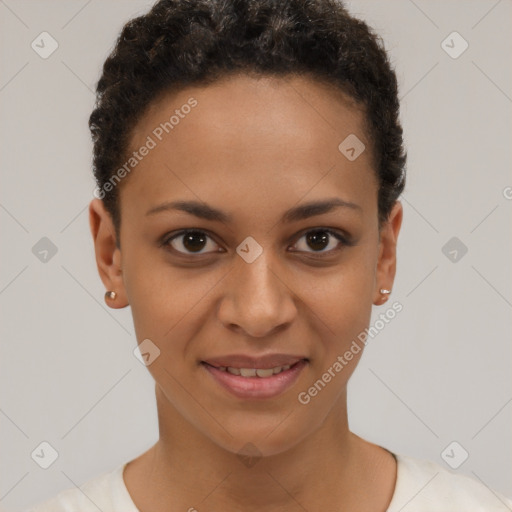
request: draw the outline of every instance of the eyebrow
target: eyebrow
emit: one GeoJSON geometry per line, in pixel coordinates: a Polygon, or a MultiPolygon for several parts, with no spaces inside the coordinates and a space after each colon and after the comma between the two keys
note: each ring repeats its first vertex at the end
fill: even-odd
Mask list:
{"type": "MultiPolygon", "coordinates": [[[[282,215],[281,221],[287,223],[294,222],[330,212],[337,208],[347,208],[362,213],[362,207],[355,203],[343,200],[340,198],[331,198],[324,200],[311,201],[289,209],[282,215]]],[[[182,211],[202,219],[227,223],[233,220],[232,216],[205,203],[197,201],[172,201],[163,203],[149,210],[145,216],[149,216],[164,212],[175,210],[182,211]]]]}

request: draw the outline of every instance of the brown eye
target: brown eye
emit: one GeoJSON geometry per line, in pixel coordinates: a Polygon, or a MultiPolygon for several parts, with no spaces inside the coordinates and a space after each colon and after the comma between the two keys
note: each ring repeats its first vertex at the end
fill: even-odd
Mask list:
{"type": "Polygon", "coordinates": [[[217,252],[219,251],[214,249],[219,246],[205,233],[201,231],[190,230],[181,232],[168,239],[164,242],[164,245],[168,245],[178,252],[185,254],[202,254],[212,252],[217,252]]]}
{"type": "Polygon", "coordinates": [[[306,241],[307,245],[316,251],[322,251],[328,246],[330,237],[329,233],[323,232],[311,232],[306,235],[306,241]]]}
{"type": "Polygon", "coordinates": [[[349,245],[343,236],[331,230],[325,229],[314,229],[316,230],[311,230],[304,234],[295,245],[295,250],[313,253],[326,253],[337,249],[343,245],[349,245]],[[301,243],[302,239],[305,242],[301,243]]]}

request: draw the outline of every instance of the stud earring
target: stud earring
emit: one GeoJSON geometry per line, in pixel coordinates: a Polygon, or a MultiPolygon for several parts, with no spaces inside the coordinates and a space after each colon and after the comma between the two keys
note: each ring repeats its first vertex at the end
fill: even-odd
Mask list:
{"type": "Polygon", "coordinates": [[[381,304],[385,303],[388,299],[390,297],[388,297],[391,292],[391,290],[390,290],[382,288],[379,290],[382,295],[380,304],[381,304]]]}
{"type": "Polygon", "coordinates": [[[117,296],[117,293],[114,291],[107,291],[105,294],[105,300],[111,299],[109,300],[115,300],[117,296]]]}
{"type": "Polygon", "coordinates": [[[384,304],[389,298],[388,296],[391,292],[391,290],[386,290],[386,288],[382,288],[378,291],[384,296],[381,299],[381,304],[384,304]]]}

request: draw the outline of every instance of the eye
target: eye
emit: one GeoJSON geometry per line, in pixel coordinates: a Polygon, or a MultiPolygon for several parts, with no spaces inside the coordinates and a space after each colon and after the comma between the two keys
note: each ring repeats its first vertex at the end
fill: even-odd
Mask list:
{"type": "MultiPolygon", "coordinates": [[[[223,252],[213,240],[205,231],[193,229],[181,231],[171,236],[166,237],[161,244],[164,246],[170,246],[174,250],[181,254],[187,255],[198,254],[206,254],[223,252]]],[[[338,232],[325,228],[316,228],[303,234],[295,244],[293,251],[306,252],[314,254],[321,254],[330,253],[340,248],[340,246],[348,246],[352,245],[349,239],[338,232]],[[312,251],[308,251],[308,248],[313,249],[312,251]]]]}
{"type": "Polygon", "coordinates": [[[214,248],[219,246],[214,242],[210,236],[203,231],[195,230],[185,230],[165,239],[161,244],[165,246],[171,246],[173,249],[182,254],[202,254],[216,252],[221,252],[214,248]]]}
{"type": "Polygon", "coordinates": [[[339,233],[325,228],[316,228],[305,233],[294,246],[299,251],[318,253],[329,253],[340,248],[340,245],[351,245],[348,239],[339,233]],[[313,249],[313,251],[307,251],[308,247],[313,249]],[[302,244],[300,242],[304,240],[302,244]]]}

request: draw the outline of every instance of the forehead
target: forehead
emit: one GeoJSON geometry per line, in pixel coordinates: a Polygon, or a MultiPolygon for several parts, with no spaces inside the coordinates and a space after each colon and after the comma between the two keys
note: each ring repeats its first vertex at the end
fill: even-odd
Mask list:
{"type": "Polygon", "coordinates": [[[317,134],[321,136],[328,132],[337,132],[338,137],[345,135],[348,130],[365,138],[365,116],[361,108],[352,97],[333,85],[307,75],[261,76],[250,74],[238,74],[232,73],[206,86],[194,85],[176,91],[163,92],[153,100],[133,131],[130,145],[135,146],[160,123],[171,121],[173,136],[178,134],[177,125],[186,118],[188,127],[213,135],[217,132],[238,132],[238,127],[244,122],[251,125],[250,134],[264,136],[273,131],[283,122],[293,137],[315,126],[317,134]],[[198,103],[193,109],[188,109],[187,104],[193,97],[198,103]],[[175,121],[171,119],[173,113],[179,114],[179,118],[175,115],[175,121]]]}
{"type": "Polygon", "coordinates": [[[162,95],[152,103],[133,131],[130,150],[140,148],[150,137],[155,144],[129,177],[127,189],[136,189],[140,201],[151,198],[151,202],[167,199],[172,181],[173,189],[195,194],[202,198],[221,195],[225,198],[240,191],[252,195],[259,191],[258,205],[262,205],[274,195],[286,193],[297,201],[308,189],[339,185],[350,194],[359,194],[375,180],[370,144],[365,127],[365,115],[351,98],[333,86],[305,77],[296,76],[274,77],[258,77],[246,75],[233,75],[206,86],[192,86],[162,95]],[[367,149],[354,161],[350,161],[339,149],[340,143],[355,135],[367,149]]]}

